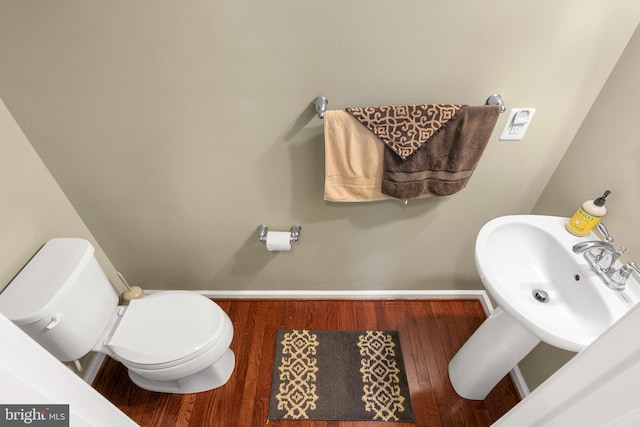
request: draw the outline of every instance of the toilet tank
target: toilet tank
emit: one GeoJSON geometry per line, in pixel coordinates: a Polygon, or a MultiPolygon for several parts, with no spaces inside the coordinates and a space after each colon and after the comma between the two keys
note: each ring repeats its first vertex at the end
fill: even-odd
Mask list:
{"type": "Polygon", "coordinates": [[[47,242],[0,294],[0,312],[12,321],[36,341],[61,361],[69,361],[78,359],[90,351],[105,328],[118,302],[118,296],[96,259],[94,255],[94,247],[87,240],[75,238],[56,238],[47,242]]]}

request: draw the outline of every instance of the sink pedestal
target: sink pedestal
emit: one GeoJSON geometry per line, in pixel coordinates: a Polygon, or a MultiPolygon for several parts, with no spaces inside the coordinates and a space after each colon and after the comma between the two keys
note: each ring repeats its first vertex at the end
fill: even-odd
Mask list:
{"type": "Polygon", "coordinates": [[[450,362],[448,368],[450,380],[457,394],[466,399],[483,400],[505,375],[533,349],[541,340],[532,334],[514,318],[498,306],[467,341],[450,362]]]}

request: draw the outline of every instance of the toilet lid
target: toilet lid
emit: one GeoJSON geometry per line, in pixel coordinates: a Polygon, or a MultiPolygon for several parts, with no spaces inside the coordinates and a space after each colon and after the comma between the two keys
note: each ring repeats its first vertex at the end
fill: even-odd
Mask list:
{"type": "Polygon", "coordinates": [[[118,356],[131,362],[142,365],[157,365],[181,360],[190,356],[206,347],[222,334],[225,313],[219,306],[209,299],[199,294],[188,292],[163,292],[131,301],[111,338],[107,341],[107,346],[118,356]]]}

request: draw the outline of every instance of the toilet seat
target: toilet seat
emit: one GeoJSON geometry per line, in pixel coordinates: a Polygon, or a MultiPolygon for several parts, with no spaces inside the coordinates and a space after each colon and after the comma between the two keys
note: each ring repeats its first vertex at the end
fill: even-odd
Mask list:
{"type": "Polygon", "coordinates": [[[190,292],[171,291],[152,294],[142,299],[132,300],[117,325],[113,334],[106,342],[106,346],[127,366],[146,370],[163,369],[182,364],[205,353],[217,344],[225,329],[225,313],[217,304],[202,295],[190,292]]]}

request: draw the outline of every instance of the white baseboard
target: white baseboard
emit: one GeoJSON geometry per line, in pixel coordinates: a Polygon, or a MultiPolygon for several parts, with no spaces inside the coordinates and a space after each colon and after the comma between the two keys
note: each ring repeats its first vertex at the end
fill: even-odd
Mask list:
{"type": "MultiPolygon", "coordinates": [[[[477,298],[481,301],[486,314],[490,314],[493,310],[492,304],[485,290],[192,290],[209,298],[252,299],[272,299],[276,298],[285,299],[362,299],[370,298],[399,299],[405,298],[412,299],[477,298]]],[[[145,290],[147,294],[162,292],[161,290],[145,290]]]]}
{"type": "MultiPolygon", "coordinates": [[[[370,298],[387,299],[439,299],[476,298],[480,301],[487,316],[494,310],[493,306],[485,290],[194,290],[192,291],[214,299],[302,299],[366,299],[370,298]]],[[[89,365],[83,379],[91,385],[104,359],[104,354],[96,354],[89,365]]],[[[530,392],[517,364],[510,374],[521,397],[526,397],[530,392]]],[[[160,290],[146,290],[145,293],[150,294],[164,291],[160,290]]]]}
{"type": "Polygon", "coordinates": [[[522,400],[531,393],[522,374],[517,364],[509,373],[510,376],[515,385],[518,392],[522,400]]]}
{"type": "Polygon", "coordinates": [[[91,385],[92,385],[105,357],[105,354],[101,353],[94,353],[93,357],[89,363],[82,377],[84,381],[91,385]]]}

